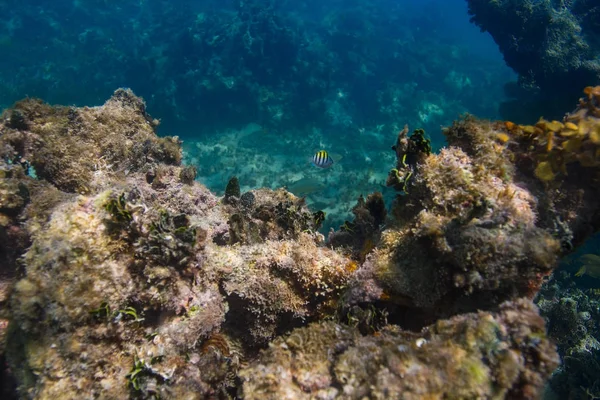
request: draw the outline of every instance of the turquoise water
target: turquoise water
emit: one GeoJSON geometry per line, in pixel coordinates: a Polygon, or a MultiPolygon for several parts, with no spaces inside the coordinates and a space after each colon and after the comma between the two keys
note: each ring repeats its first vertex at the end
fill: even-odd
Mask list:
{"type": "Polygon", "coordinates": [[[313,185],[297,194],[308,196],[308,203],[329,213],[323,230],[340,225],[359,195],[382,189],[386,172],[395,163],[391,148],[397,131],[407,122],[411,129],[425,128],[437,149],[445,144],[439,127],[449,124],[462,113],[472,113],[484,118],[498,118],[498,104],[504,99],[503,84],[515,79],[490,36],[470,23],[464,1],[360,1],[180,2],[151,0],[121,2],[118,7],[104,1],[86,2],[75,1],[31,2],[20,5],[0,3],[4,21],[0,26],[0,50],[12,56],[0,58],[0,105],[7,106],[26,95],[41,98],[50,103],[81,105],[101,105],[117,87],[129,87],[146,100],[149,113],[162,121],[158,134],[180,136],[184,141],[187,162],[198,166],[200,181],[221,195],[230,176],[238,175],[243,189],[289,186],[309,180],[313,185]],[[343,156],[339,163],[327,171],[317,170],[307,160],[320,148],[343,156]]]}
{"type": "MultiPolygon", "coordinates": [[[[178,135],[183,141],[184,163],[197,167],[197,180],[221,196],[231,176],[238,176],[242,192],[265,187],[274,189],[282,187],[305,199],[313,211],[321,210],[327,213],[322,230],[323,235],[352,218],[352,209],[360,195],[381,191],[388,206],[398,193],[384,186],[388,172],[397,162],[391,147],[403,126],[425,129],[435,151],[446,145],[441,129],[467,112],[480,118],[506,119],[501,110],[514,93],[517,74],[507,66],[493,38],[470,22],[465,0],[330,0],[165,1],[161,0],[80,0],[30,1],[0,0],[0,107],[4,109],[25,96],[38,97],[52,104],[87,106],[102,105],[118,87],[128,87],[145,99],[148,113],[161,120],[158,135],[178,135]],[[310,160],[318,150],[327,150],[335,161],[330,168],[316,168],[310,160]]],[[[589,316],[598,314],[597,302],[580,300],[598,290],[598,279],[589,274],[574,278],[586,257],[600,253],[598,235],[563,261],[538,300],[543,315],[553,321],[562,319],[563,299],[578,298],[579,309],[570,310],[584,328],[593,331],[589,316]]],[[[521,119],[533,124],[540,115],[516,103],[521,119]]],[[[597,367],[599,348],[595,341],[588,354],[597,367]]],[[[577,6],[592,8],[591,1],[579,0],[577,6]]]]}
{"type": "Polygon", "coordinates": [[[386,173],[395,161],[391,149],[397,131],[408,123],[411,129],[425,128],[437,149],[445,144],[439,128],[467,112],[486,118],[499,118],[498,105],[504,99],[503,84],[515,79],[490,36],[470,23],[464,1],[288,2],[171,2],[151,0],[122,2],[116,7],[107,2],[31,2],[18,6],[0,2],[4,23],[0,25],[0,48],[12,56],[0,59],[0,105],[7,106],[26,95],[61,104],[99,105],[118,87],[129,87],[145,98],[150,115],[161,119],[160,134],[180,136],[184,141],[187,162],[198,166],[200,181],[221,195],[229,176],[238,175],[243,189],[292,186],[308,178],[313,185],[298,195],[307,195],[309,204],[328,212],[324,230],[340,225],[359,195],[381,189],[386,173]],[[311,166],[307,160],[320,148],[342,155],[341,161],[325,172],[311,166]]]}

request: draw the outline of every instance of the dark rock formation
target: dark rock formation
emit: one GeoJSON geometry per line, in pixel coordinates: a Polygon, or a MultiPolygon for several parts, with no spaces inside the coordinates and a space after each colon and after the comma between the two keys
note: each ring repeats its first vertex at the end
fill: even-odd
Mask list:
{"type": "Polygon", "coordinates": [[[535,1],[527,0],[467,0],[472,22],[491,34],[504,56],[506,62],[519,76],[519,85],[526,90],[511,91],[506,94],[516,96],[514,101],[505,103],[502,108],[504,118],[523,122],[535,115],[541,115],[541,110],[546,117],[558,118],[567,106],[578,98],[581,87],[600,83],[600,12],[600,5],[592,0],[539,0],[535,1]]]}

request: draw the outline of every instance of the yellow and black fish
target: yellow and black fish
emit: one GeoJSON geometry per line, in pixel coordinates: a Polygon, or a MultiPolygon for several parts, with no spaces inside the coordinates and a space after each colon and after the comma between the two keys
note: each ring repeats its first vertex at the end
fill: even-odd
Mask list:
{"type": "Polygon", "coordinates": [[[331,167],[334,163],[334,162],[333,158],[329,155],[327,151],[323,150],[319,150],[321,151],[316,152],[314,156],[312,158],[312,164],[320,168],[327,168],[331,167]]]}

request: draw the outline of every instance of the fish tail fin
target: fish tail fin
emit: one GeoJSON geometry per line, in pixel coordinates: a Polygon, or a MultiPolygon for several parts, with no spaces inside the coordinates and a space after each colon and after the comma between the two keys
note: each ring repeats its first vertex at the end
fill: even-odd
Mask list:
{"type": "Polygon", "coordinates": [[[343,159],[343,155],[336,153],[329,153],[330,156],[332,160],[336,163],[343,159]]]}

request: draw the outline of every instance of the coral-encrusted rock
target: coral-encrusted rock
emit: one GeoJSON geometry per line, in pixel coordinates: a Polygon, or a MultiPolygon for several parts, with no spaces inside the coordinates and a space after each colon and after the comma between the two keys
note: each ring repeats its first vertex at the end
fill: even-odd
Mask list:
{"type": "Polygon", "coordinates": [[[61,190],[68,192],[89,193],[107,184],[108,175],[121,174],[138,170],[154,162],[162,162],[170,164],[179,164],[181,160],[181,151],[178,138],[158,138],[154,132],[155,122],[146,114],[144,102],[129,90],[119,89],[103,106],[90,108],[52,107],[36,99],[27,99],[19,102],[2,116],[5,123],[1,126],[0,149],[0,157],[4,159],[21,159],[31,164],[38,176],[49,181],[61,190]],[[20,123],[13,123],[16,114],[20,123]]]}
{"type": "Polygon", "coordinates": [[[8,165],[0,160],[0,308],[5,303],[8,298],[13,281],[16,274],[17,260],[21,253],[29,243],[27,235],[19,225],[18,217],[30,200],[30,192],[28,186],[23,182],[25,175],[21,166],[17,165],[8,165]]]}
{"type": "Polygon", "coordinates": [[[225,398],[237,395],[243,375],[246,398],[357,398],[366,397],[535,398],[556,362],[554,349],[547,343],[537,311],[526,301],[515,298],[533,295],[561,252],[599,226],[597,166],[588,156],[598,153],[597,96],[593,89],[578,111],[554,133],[555,122],[542,121],[534,128],[464,119],[446,130],[450,146],[434,156],[422,131],[411,139],[417,146],[397,146],[398,165],[392,177],[408,193],[398,199],[383,233],[379,230],[386,217],[381,195],[371,195],[354,209],[355,220],[336,244],[351,250],[354,260],[325,245],[323,236],[315,231],[323,215],[312,214],[303,200],[283,190],[256,189],[222,201],[193,179],[193,172],[179,165],[179,141],[156,137],[142,101],[129,91],[119,90],[104,106],[93,108],[55,108],[30,99],[17,104],[0,123],[0,237],[8,240],[0,246],[10,277],[0,276],[7,307],[0,314],[0,345],[24,398],[225,398]],[[431,325],[419,335],[386,323],[388,318],[403,327],[431,325]],[[475,309],[492,310],[439,319],[475,309]],[[259,361],[253,363],[259,349],[270,345],[259,361]],[[16,276],[16,259],[22,260],[22,276],[16,276]],[[346,318],[347,326],[322,320],[346,318]],[[576,123],[578,137],[565,139],[576,123]],[[284,339],[277,337],[313,321],[284,339]],[[404,157],[406,151],[422,152],[404,157]]]}
{"type": "MultiPolygon", "coordinates": [[[[24,391],[34,387],[41,397],[63,393],[76,397],[80,395],[79,384],[84,381],[88,392],[118,398],[126,397],[126,377],[137,361],[143,372],[131,386],[135,392],[177,398],[196,392],[208,395],[236,383],[232,380],[244,357],[245,349],[231,350],[239,337],[246,349],[262,345],[281,331],[332,312],[352,270],[346,267],[351,261],[332,250],[318,246],[313,233],[300,233],[297,240],[277,240],[251,245],[221,245],[212,240],[227,220],[226,206],[217,204],[214,197],[197,183],[191,186],[179,182],[178,173],[165,173],[165,185],[157,192],[141,173],[129,177],[129,192],[102,192],[94,197],[80,196],[55,208],[46,224],[32,235],[32,245],[23,258],[28,274],[16,284],[12,300],[12,316],[16,330],[9,340],[14,349],[8,354],[24,391]],[[102,379],[91,382],[89,371],[98,369],[104,362],[112,368],[103,370],[102,379]],[[35,385],[26,378],[26,370],[40,376],[35,385]],[[188,363],[181,357],[182,353],[194,354],[194,363],[188,363]],[[78,358],[82,348],[87,350],[84,359],[78,358]],[[175,370],[178,384],[171,382],[175,370]],[[239,360],[232,364],[234,354],[239,360]]],[[[266,190],[261,192],[261,203],[276,203],[281,194],[266,190]]]]}
{"type": "Polygon", "coordinates": [[[177,139],[157,138],[142,100],[125,90],[120,90],[103,106],[95,108],[54,108],[34,100],[19,102],[0,126],[0,147],[4,161],[0,165],[0,234],[8,239],[1,246],[9,271],[15,271],[17,257],[22,259],[25,271],[13,288],[14,273],[7,278],[0,270],[1,303],[10,294],[11,309],[0,314],[0,342],[16,379],[22,396],[76,398],[91,396],[108,398],[147,397],[176,398],[222,396],[235,390],[237,371],[251,353],[281,332],[332,313],[355,265],[349,259],[321,245],[323,237],[314,231],[314,220],[304,201],[283,190],[254,190],[251,201],[223,204],[179,164],[181,150],[177,139]],[[29,166],[36,170],[37,178],[27,175],[29,166]],[[12,328],[6,329],[6,317],[11,319],[12,328]],[[19,243],[11,250],[5,247],[9,243],[19,243]]]}
{"type": "Polygon", "coordinates": [[[383,231],[377,247],[361,267],[347,296],[349,304],[378,301],[421,308],[425,323],[441,316],[471,310],[494,307],[502,301],[524,296],[532,297],[555,266],[556,260],[600,227],[600,193],[597,183],[600,164],[595,158],[600,152],[600,88],[587,87],[578,108],[561,122],[540,120],[535,126],[523,126],[512,123],[480,121],[468,116],[445,130],[449,145],[438,154],[420,155],[419,161],[411,165],[404,162],[405,154],[398,154],[398,174],[410,168],[410,179],[405,183],[407,194],[398,197],[392,213],[396,221],[383,231]]]}
{"type": "MultiPolygon", "coordinates": [[[[571,274],[561,268],[543,288],[536,299],[542,315],[546,318],[549,337],[557,343],[558,352],[564,364],[551,377],[549,385],[559,398],[586,398],[598,393],[598,378],[600,371],[600,290],[596,289],[582,290],[575,285],[571,274]]],[[[561,266],[571,269],[577,265],[565,263],[561,266]]]]}
{"type": "Polygon", "coordinates": [[[337,300],[346,286],[354,265],[350,260],[328,248],[317,245],[311,235],[303,233],[295,240],[279,240],[241,247],[224,247],[210,246],[206,249],[207,267],[223,276],[222,286],[231,308],[231,313],[236,315],[232,328],[245,335],[244,340],[256,343],[265,343],[274,337],[277,331],[284,327],[282,320],[289,324],[300,324],[304,321],[334,313],[337,304],[337,300]]]}
{"type": "Polygon", "coordinates": [[[495,130],[483,122],[465,121],[449,129],[450,147],[426,157],[416,166],[408,186],[408,194],[398,199],[393,212],[398,222],[384,231],[377,249],[368,257],[357,276],[356,285],[348,295],[350,303],[384,300],[424,308],[446,315],[460,311],[493,306],[504,300],[532,294],[544,275],[550,274],[560,250],[560,243],[547,231],[536,225],[539,201],[516,179],[507,147],[497,142],[495,130]],[[470,153],[452,145],[452,132],[462,128],[472,140],[464,140],[470,144],[477,139],[487,144],[478,149],[478,153],[470,153]]]}
{"type": "MultiPolygon", "coordinates": [[[[225,243],[232,244],[239,243],[246,244],[259,243],[269,240],[295,239],[303,232],[316,230],[316,224],[313,215],[307,207],[303,198],[299,198],[283,189],[274,191],[266,189],[258,189],[246,193],[239,199],[232,195],[226,204],[235,204],[227,209],[231,215],[228,221],[229,229],[227,235],[217,240],[225,243]]],[[[228,198],[226,193],[224,199],[228,198]]]]}
{"type": "Polygon", "coordinates": [[[419,334],[402,330],[391,324],[374,335],[361,336],[356,329],[331,322],[316,324],[295,330],[287,336],[275,340],[254,363],[239,373],[244,378],[243,393],[245,399],[360,399],[369,398],[438,399],[493,398],[532,399],[540,396],[546,379],[558,364],[556,349],[544,335],[544,323],[533,304],[527,300],[504,303],[496,313],[482,312],[457,316],[426,328],[419,334]]]}

